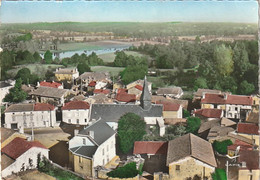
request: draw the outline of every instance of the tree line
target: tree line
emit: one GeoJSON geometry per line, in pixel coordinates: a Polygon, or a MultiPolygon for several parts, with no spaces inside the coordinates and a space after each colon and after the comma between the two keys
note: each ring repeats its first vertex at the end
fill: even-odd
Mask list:
{"type": "Polygon", "coordinates": [[[159,69],[177,69],[177,71],[168,74],[168,81],[172,84],[185,87],[189,90],[196,90],[199,88],[204,88],[217,89],[225,91],[229,91],[235,94],[250,94],[256,92],[258,88],[258,45],[257,41],[248,41],[244,40],[231,42],[219,41],[206,42],[202,43],[198,40],[195,42],[171,41],[168,45],[155,45],[145,44],[138,47],[131,47],[130,49],[150,55],[155,61],[155,65],[151,63],[150,67],[154,66],[159,69]]]}

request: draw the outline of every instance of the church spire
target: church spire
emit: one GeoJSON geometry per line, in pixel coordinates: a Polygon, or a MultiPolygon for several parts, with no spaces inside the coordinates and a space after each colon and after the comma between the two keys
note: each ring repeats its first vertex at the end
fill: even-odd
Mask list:
{"type": "Polygon", "coordinates": [[[141,96],[140,101],[142,108],[146,110],[150,108],[151,106],[151,96],[148,86],[148,84],[146,76],[145,75],[143,86],[143,90],[141,96]]]}

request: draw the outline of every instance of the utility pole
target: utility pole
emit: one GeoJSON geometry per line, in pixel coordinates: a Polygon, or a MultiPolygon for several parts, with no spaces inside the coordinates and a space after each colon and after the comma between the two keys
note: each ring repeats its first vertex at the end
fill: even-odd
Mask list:
{"type": "Polygon", "coordinates": [[[227,159],[226,164],[226,174],[227,180],[228,180],[228,168],[229,164],[227,159]]]}

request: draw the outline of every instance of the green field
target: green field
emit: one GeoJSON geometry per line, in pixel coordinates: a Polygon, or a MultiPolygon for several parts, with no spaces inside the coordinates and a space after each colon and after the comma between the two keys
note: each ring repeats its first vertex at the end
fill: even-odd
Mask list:
{"type": "Polygon", "coordinates": [[[58,50],[62,52],[67,51],[85,50],[98,50],[104,48],[101,46],[93,45],[89,43],[85,43],[77,42],[78,43],[74,42],[76,43],[62,43],[59,45],[59,49],[61,50],[58,50]]]}
{"type": "MultiPolygon", "coordinates": [[[[104,54],[101,54],[97,56],[102,59],[103,59],[104,62],[113,62],[115,58],[115,54],[113,53],[108,53],[104,54]]],[[[147,56],[145,55],[144,55],[138,52],[130,51],[123,51],[128,55],[132,55],[133,56],[138,57],[147,56]]]]}
{"type": "Polygon", "coordinates": [[[26,65],[20,65],[15,67],[15,69],[8,70],[7,73],[7,74],[11,76],[9,77],[14,77],[20,69],[25,68],[29,68],[32,74],[36,74],[37,75],[41,78],[44,78],[45,74],[49,69],[55,71],[55,69],[59,67],[63,67],[62,65],[46,64],[28,64],[26,65]]]}
{"type": "Polygon", "coordinates": [[[122,67],[116,67],[100,66],[92,66],[91,69],[92,71],[97,72],[110,72],[112,76],[117,76],[119,73],[120,72],[124,70],[124,68],[122,67]]]}
{"type": "Polygon", "coordinates": [[[243,23],[232,23],[210,22],[171,22],[155,23],[133,22],[95,22],[91,23],[69,22],[59,22],[55,23],[40,23],[18,24],[1,24],[0,30],[6,30],[10,32],[23,32],[29,30],[44,30],[63,31],[86,32],[112,32],[116,35],[120,36],[135,37],[140,37],[169,36],[180,36],[193,35],[197,36],[204,35],[228,35],[249,34],[253,34],[257,35],[257,24],[243,23]]]}

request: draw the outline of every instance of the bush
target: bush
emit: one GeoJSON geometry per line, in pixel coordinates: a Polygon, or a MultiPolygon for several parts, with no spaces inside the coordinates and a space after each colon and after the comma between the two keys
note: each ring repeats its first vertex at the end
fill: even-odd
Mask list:
{"type": "Polygon", "coordinates": [[[212,176],[213,180],[227,180],[227,178],[226,173],[224,169],[217,169],[216,168],[215,173],[212,174],[212,176]]]}
{"type": "Polygon", "coordinates": [[[120,167],[108,173],[107,174],[108,177],[119,178],[131,178],[136,176],[140,173],[139,170],[136,169],[136,163],[134,162],[130,162],[132,163],[129,163],[122,167],[120,167]]]}
{"type": "Polygon", "coordinates": [[[187,120],[187,131],[188,133],[192,133],[197,134],[198,129],[200,128],[201,120],[197,117],[188,117],[187,120]]]}
{"type": "Polygon", "coordinates": [[[213,143],[213,146],[214,150],[221,154],[227,154],[227,146],[231,145],[233,144],[231,140],[229,138],[228,140],[220,141],[216,141],[216,139],[213,143]]]}
{"type": "Polygon", "coordinates": [[[191,117],[190,116],[190,112],[184,109],[183,110],[183,118],[191,117]]]}

